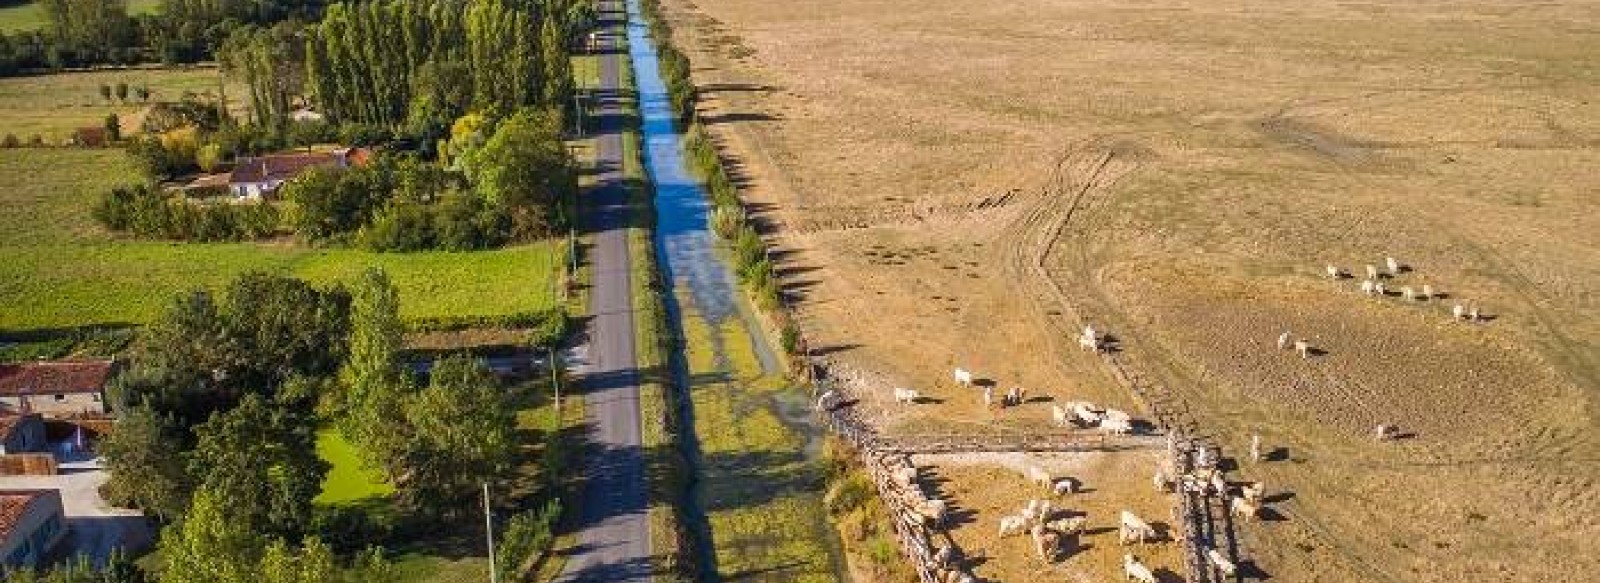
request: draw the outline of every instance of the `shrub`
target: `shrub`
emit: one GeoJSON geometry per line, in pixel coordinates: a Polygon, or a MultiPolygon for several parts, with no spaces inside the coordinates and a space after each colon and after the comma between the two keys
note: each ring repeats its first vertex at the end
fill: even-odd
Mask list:
{"type": "Polygon", "coordinates": [[[723,239],[731,240],[737,236],[744,225],[744,214],[742,209],[736,206],[720,205],[712,209],[708,219],[712,230],[723,239]]]}
{"type": "Polygon", "coordinates": [[[41,146],[45,143],[42,135],[35,133],[30,136],[28,143],[32,146],[41,146]]]}
{"type": "Polygon", "coordinates": [[[559,499],[551,499],[539,510],[520,513],[510,519],[504,532],[500,545],[496,568],[503,580],[515,579],[518,569],[525,563],[546,548],[553,537],[553,527],[561,512],[561,505],[559,499]]]}
{"type": "Polygon", "coordinates": [[[9,148],[15,148],[21,145],[20,141],[14,134],[8,133],[0,141],[0,147],[9,148]]]}

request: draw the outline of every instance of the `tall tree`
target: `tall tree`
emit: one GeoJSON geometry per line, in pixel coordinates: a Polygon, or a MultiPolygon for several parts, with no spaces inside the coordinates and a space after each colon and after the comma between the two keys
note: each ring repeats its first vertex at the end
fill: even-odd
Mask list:
{"type": "Polygon", "coordinates": [[[298,414],[286,408],[271,405],[254,394],[246,396],[239,405],[196,427],[197,444],[188,455],[189,471],[201,489],[218,497],[228,504],[232,514],[257,526],[258,531],[297,538],[309,524],[313,499],[319,492],[329,465],[316,456],[314,422],[305,414],[298,414]]]}
{"type": "Polygon", "coordinates": [[[399,316],[398,292],[383,271],[370,268],[352,287],[352,304],[349,355],[339,376],[344,389],[342,430],[349,439],[361,445],[370,465],[386,470],[391,478],[401,475],[396,466],[403,443],[403,429],[394,422],[401,419],[405,399],[410,390],[410,378],[402,372],[400,356],[403,329],[399,316]]]}
{"type": "Polygon", "coordinates": [[[563,143],[559,115],[524,108],[501,123],[483,147],[469,158],[468,175],[484,199],[509,209],[514,222],[513,235],[519,238],[548,235],[567,223],[566,203],[577,187],[571,161],[563,143]]]}
{"type": "Polygon", "coordinates": [[[258,567],[264,544],[261,536],[255,533],[248,516],[236,515],[225,496],[202,489],[196,492],[192,504],[181,522],[165,529],[160,539],[159,547],[163,565],[161,583],[257,583],[258,567]]]}
{"type": "Polygon", "coordinates": [[[97,451],[102,457],[109,477],[104,488],[107,498],[114,503],[142,509],[148,514],[164,520],[179,517],[188,503],[188,480],[181,458],[174,454],[183,450],[183,443],[178,430],[172,422],[159,416],[150,407],[138,406],[125,411],[113,428],[98,444],[97,451]]]}
{"type": "Polygon", "coordinates": [[[515,410],[509,392],[501,389],[496,378],[481,361],[459,356],[436,361],[430,373],[430,385],[410,399],[405,408],[405,419],[410,428],[411,441],[406,449],[404,481],[399,484],[401,499],[413,507],[427,506],[428,510],[459,511],[474,499],[477,484],[500,477],[510,467],[515,450],[514,434],[516,425],[515,410]]]}

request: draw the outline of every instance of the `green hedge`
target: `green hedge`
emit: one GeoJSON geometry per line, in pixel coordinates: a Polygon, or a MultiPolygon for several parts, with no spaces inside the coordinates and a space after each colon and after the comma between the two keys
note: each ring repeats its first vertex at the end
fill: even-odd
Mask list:
{"type": "Polygon", "coordinates": [[[542,310],[500,315],[483,315],[449,316],[407,319],[405,325],[408,332],[445,332],[479,328],[526,329],[532,332],[532,344],[540,346],[552,346],[564,336],[569,325],[567,314],[563,308],[557,307],[542,310]]]}

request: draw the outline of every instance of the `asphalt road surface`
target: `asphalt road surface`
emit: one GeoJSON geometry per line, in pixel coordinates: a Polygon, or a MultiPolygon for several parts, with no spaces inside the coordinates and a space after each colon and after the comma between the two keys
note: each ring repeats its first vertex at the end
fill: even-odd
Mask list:
{"type": "Polygon", "coordinates": [[[613,0],[600,3],[603,26],[599,45],[602,52],[600,101],[591,110],[597,121],[599,183],[590,196],[586,221],[594,236],[589,255],[592,277],[586,365],[579,372],[589,429],[590,450],[585,458],[585,480],[577,524],[577,540],[559,581],[568,582],[650,582],[650,546],[641,444],[638,374],[636,366],[631,277],[627,230],[630,218],[622,172],[622,130],[620,82],[621,67],[627,65],[623,48],[624,14],[621,2],[613,0]]]}

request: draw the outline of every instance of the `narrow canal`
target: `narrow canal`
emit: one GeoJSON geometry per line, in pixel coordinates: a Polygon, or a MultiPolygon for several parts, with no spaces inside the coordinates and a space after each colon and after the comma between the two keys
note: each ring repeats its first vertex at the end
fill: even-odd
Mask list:
{"type": "Polygon", "coordinates": [[[690,439],[684,445],[693,473],[688,511],[709,581],[735,580],[828,582],[847,580],[838,541],[823,509],[821,476],[816,461],[820,431],[807,414],[805,391],[791,385],[737,282],[727,254],[708,227],[709,197],[683,159],[682,140],[659,68],[659,60],[638,0],[628,0],[628,43],[641,117],[644,165],[654,186],[657,215],[655,247],[667,286],[666,301],[669,323],[683,341],[674,368],[690,439]]]}

